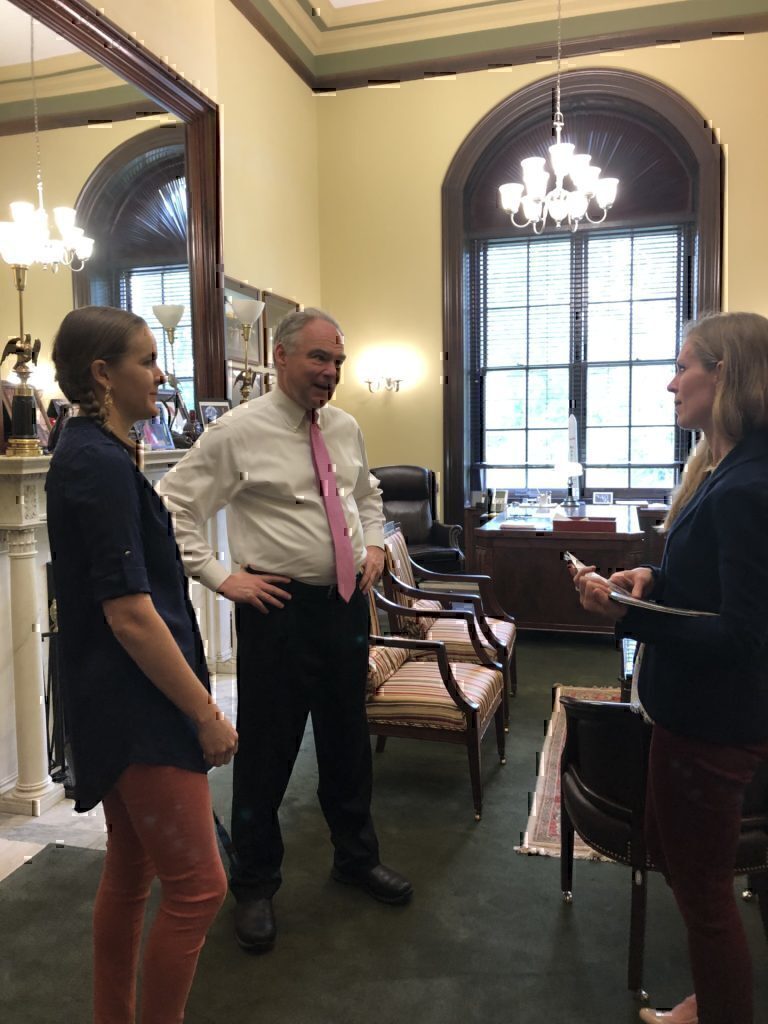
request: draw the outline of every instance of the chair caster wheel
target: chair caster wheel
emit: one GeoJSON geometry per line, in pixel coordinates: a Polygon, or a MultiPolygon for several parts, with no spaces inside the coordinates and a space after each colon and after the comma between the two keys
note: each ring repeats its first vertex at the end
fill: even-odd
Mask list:
{"type": "Polygon", "coordinates": [[[562,894],[563,902],[570,905],[573,901],[573,895],[571,891],[564,891],[562,894]]]}
{"type": "Polygon", "coordinates": [[[481,814],[476,812],[474,816],[475,821],[478,822],[481,820],[481,814]]]}
{"type": "Polygon", "coordinates": [[[506,765],[507,762],[506,757],[502,757],[500,760],[500,764],[502,765],[506,765]]]}
{"type": "Polygon", "coordinates": [[[743,900],[746,902],[751,902],[754,898],[754,893],[752,889],[747,888],[743,890],[741,895],[743,900]]]}

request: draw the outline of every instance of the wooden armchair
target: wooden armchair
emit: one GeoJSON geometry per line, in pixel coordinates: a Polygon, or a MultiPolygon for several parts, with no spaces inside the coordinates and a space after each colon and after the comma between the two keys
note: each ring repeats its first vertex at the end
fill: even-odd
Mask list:
{"type": "MultiPolygon", "coordinates": [[[[378,607],[416,619],[424,614],[417,610],[403,609],[372,590],[370,596],[371,629],[369,659],[367,713],[370,733],[378,737],[376,751],[382,753],[388,736],[461,744],[467,748],[472,793],[476,820],[480,821],[482,812],[481,743],[492,721],[495,725],[498,752],[501,764],[505,764],[504,687],[502,673],[477,640],[479,663],[470,664],[450,662],[445,644],[406,636],[386,637],[378,635],[378,607]],[[424,660],[427,653],[435,660],[424,660]]],[[[474,629],[472,612],[464,612],[467,629],[474,629]]],[[[456,616],[455,612],[440,609],[434,615],[456,616]]]]}
{"type": "Polygon", "coordinates": [[[395,527],[385,534],[385,548],[387,571],[383,580],[387,598],[398,606],[398,611],[392,614],[392,632],[405,633],[426,640],[444,643],[449,656],[463,661],[476,660],[478,656],[475,633],[486,653],[493,658],[502,672],[505,684],[505,726],[509,719],[507,694],[515,695],[517,688],[516,655],[516,628],[514,619],[499,606],[490,576],[452,573],[433,573],[418,566],[418,573],[425,579],[456,585],[449,590],[427,591],[417,588],[414,569],[402,532],[395,527]],[[454,614],[443,616],[436,615],[436,611],[450,609],[457,604],[471,604],[474,614],[468,618],[454,614]],[[405,611],[408,607],[423,612],[420,619],[407,616],[405,611]],[[479,592],[467,593],[461,590],[476,584],[479,592]]]}

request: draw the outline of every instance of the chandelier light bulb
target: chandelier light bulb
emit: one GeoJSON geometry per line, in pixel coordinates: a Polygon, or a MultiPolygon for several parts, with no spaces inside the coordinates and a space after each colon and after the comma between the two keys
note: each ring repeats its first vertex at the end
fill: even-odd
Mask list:
{"type": "Polygon", "coordinates": [[[508,183],[500,186],[501,204],[503,208],[508,212],[512,212],[517,210],[520,204],[525,187],[524,185],[517,183],[508,183]]]}
{"type": "Polygon", "coordinates": [[[611,207],[615,201],[619,182],[617,178],[602,178],[596,183],[595,198],[600,207],[606,209],[611,207]]]}
{"type": "Polygon", "coordinates": [[[550,161],[556,177],[558,187],[562,187],[562,182],[564,177],[569,174],[575,145],[572,143],[564,143],[560,142],[549,147],[550,157],[550,161]]]}
{"type": "Polygon", "coordinates": [[[73,231],[78,231],[83,234],[83,230],[75,227],[76,212],[73,208],[63,207],[56,207],[53,212],[56,225],[63,238],[71,235],[73,231]]]}
{"type": "Polygon", "coordinates": [[[617,178],[600,178],[601,168],[591,164],[591,155],[582,153],[576,154],[574,144],[562,140],[564,118],[560,108],[562,45],[561,0],[557,2],[557,66],[553,125],[556,141],[549,147],[550,163],[554,178],[554,187],[548,192],[550,176],[544,157],[529,157],[521,161],[523,184],[507,183],[500,186],[500,205],[509,214],[513,226],[522,229],[531,227],[535,234],[541,234],[550,218],[557,227],[564,225],[575,231],[584,218],[592,224],[601,224],[615,201],[619,182],[617,178]],[[573,188],[565,188],[565,179],[570,179],[573,188]],[[515,214],[521,214],[524,219],[522,223],[517,221],[515,214]],[[593,211],[597,216],[590,215],[590,205],[593,211]]]}
{"type": "Polygon", "coordinates": [[[35,141],[37,157],[37,206],[28,201],[17,201],[10,204],[12,221],[2,223],[0,254],[4,261],[12,265],[28,267],[37,263],[57,271],[60,265],[68,266],[74,271],[82,270],[86,260],[93,254],[94,240],[86,237],[82,228],[75,227],[76,210],[66,207],[54,208],[54,219],[61,238],[55,239],[51,238],[48,215],[44,206],[42,173],[40,159],[40,146],[34,52],[34,20],[30,18],[30,59],[35,141]]]}

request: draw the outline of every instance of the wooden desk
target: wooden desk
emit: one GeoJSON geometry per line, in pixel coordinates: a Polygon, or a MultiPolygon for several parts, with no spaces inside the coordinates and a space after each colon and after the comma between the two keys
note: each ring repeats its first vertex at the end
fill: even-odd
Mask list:
{"type": "Polygon", "coordinates": [[[586,564],[596,564],[598,572],[606,576],[622,568],[631,568],[644,561],[644,535],[639,526],[636,509],[632,506],[586,506],[586,515],[615,516],[617,520],[617,533],[606,533],[565,531],[553,533],[549,514],[536,515],[525,528],[501,529],[504,515],[496,517],[474,531],[475,570],[492,576],[496,593],[504,609],[515,618],[519,629],[612,634],[613,626],[582,610],[562,558],[563,551],[570,550],[586,564]]]}

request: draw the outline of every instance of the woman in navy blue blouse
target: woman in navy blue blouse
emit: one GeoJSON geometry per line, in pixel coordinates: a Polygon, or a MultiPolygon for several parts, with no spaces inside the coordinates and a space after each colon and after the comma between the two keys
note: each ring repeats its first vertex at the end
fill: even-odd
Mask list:
{"type": "Polygon", "coordinates": [[[61,679],[77,811],[86,812],[102,801],[109,834],[105,862],[94,911],[94,1024],[134,1024],[139,949],[146,901],[152,877],[160,877],[163,898],[143,955],[141,1024],[175,1024],[181,1020],[206,932],[226,895],[226,879],[216,846],[206,773],[209,766],[228,763],[237,747],[237,733],[212,702],[201,642],[168,514],[139,467],[138,451],[128,432],[134,422],[154,415],[158,386],[164,382],[153,336],[142,318],[111,307],[84,307],[67,315],[54,342],[53,358],[60,387],[69,400],[79,405],[79,415],[70,419],[54,452],[47,480],[48,525],[60,629],[61,679]]]}
{"type": "Polygon", "coordinates": [[[581,570],[576,578],[583,606],[616,620],[618,633],[645,641],[638,683],[640,703],[654,724],[649,767],[645,830],[650,856],[664,871],[686,924],[695,993],[669,1011],[642,1009],[641,1020],[671,1024],[753,1024],[753,990],[750,955],[734,895],[733,880],[744,792],[761,762],[768,758],[768,319],[752,313],[726,313],[707,316],[687,325],[674,379],[669,383],[680,428],[702,432],[672,503],[666,526],[666,541],[661,567],[643,567],[615,574],[612,579],[630,589],[634,596],[710,614],[688,617],[622,606],[609,600],[607,584],[581,570]]]}

